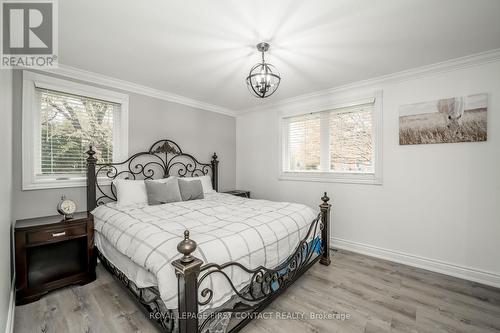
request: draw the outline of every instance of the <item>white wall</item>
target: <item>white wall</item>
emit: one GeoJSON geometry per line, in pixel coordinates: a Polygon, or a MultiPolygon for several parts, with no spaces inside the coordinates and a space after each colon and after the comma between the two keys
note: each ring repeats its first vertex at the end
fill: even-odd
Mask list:
{"type": "MultiPolygon", "coordinates": [[[[213,152],[217,152],[219,159],[219,190],[229,190],[235,187],[235,118],[229,116],[202,110],[134,93],[113,89],[129,95],[129,154],[147,150],[156,140],[165,139],[170,139],[178,143],[183,151],[191,154],[202,162],[210,162],[213,152]]],[[[56,206],[62,195],[75,200],[79,211],[86,211],[86,191],[84,187],[77,188],[55,189],[22,191],[22,175],[21,171],[22,163],[21,133],[22,121],[22,78],[21,71],[16,71],[13,84],[14,88],[13,146],[14,174],[13,185],[14,189],[13,214],[14,219],[53,215],[57,214],[56,206]]],[[[102,87],[108,89],[113,87],[102,87]]]]}
{"type": "Polygon", "coordinates": [[[0,72],[0,114],[1,118],[0,125],[0,154],[2,161],[0,164],[0,260],[0,332],[4,332],[8,321],[9,306],[11,294],[12,277],[11,260],[11,234],[12,218],[11,214],[12,180],[12,74],[12,70],[1,69],[0,72]]]}
{"type": "MultiPolygon", "coordinates": [[[[278,112],[291,106],[283,106],[242,115],[237,118],[237,188],[250,190],[255,198],[300,202],[313,206],[318,205],[323,191],[327,191],[333,200],[332,229],[333,245],[495,285],[500,286],[500,183],[500,61],[440,73],[421,75],[403,80],[386,80],[361,89],[367,91],[383,90],[383,185],[366,185],[287,181],[278,181],[278,112]],[[489,93],[488,128],[488,142],[403,146],[398,143],[398,106],[405,104],[484,92],[489,93]]],[[[312,105],[331,102],[360,91],[353,90],[316,98],[310,98],[301,105],[306,113],[312,105]]],[[[284,81],[280,89],[287,88],[284,81]]]]}

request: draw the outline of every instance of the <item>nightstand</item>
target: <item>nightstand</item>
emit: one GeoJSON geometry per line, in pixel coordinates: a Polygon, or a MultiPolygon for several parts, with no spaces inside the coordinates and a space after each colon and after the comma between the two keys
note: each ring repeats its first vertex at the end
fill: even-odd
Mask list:
{"type": "Polygon", "coordinates": [[[72,219],[66,221],[61,215],[21,220],[16,221],[15,230],[15,255],[16,277],[16,304],[25,304],[38,300],[42,296],[52,290],[73,284],[85,284],[96,279],[95,271],[96,259],[94,252],[93,215],[86,213],[76,213],[72,219]]]}
{"type": "Polygon", "coordinates": [[[224,193],[229,194],[241,197],[250,198],[250,191],[240,190],[233,190],[231,191],[226,191],[221,193],[224,193]]]}

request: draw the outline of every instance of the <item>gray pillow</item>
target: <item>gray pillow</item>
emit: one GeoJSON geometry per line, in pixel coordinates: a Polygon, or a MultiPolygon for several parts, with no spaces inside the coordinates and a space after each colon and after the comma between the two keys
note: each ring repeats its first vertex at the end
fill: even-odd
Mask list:
{"type": "Polygon", "coordinates": [[[156,205],[174,202],[178,202],[182,200],[177,179],[172,177],[164,181],[145,180],[146,189],[148,201],[148,205],[156,205]]]}
{"type": "Polygon", "coordinates": [[[183,201],[201,199],[205,198],[204,197],[203,189],[202,184],[200,180],[192,180],[190,181],[179,178],[178,183],[181,195],[183,201]]]}

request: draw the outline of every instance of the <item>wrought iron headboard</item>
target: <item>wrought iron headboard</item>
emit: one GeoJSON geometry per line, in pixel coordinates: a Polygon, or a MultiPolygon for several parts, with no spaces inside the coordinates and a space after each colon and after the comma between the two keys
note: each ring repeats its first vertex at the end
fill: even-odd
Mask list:
{"type": "Polygon", "coordinates": [[[91,145],[86,153],[88,155],[87,162],[87,210],[92,211],[96,206],[109,201],[116,201],[117,199],[114,187],[111,182],[117,178],[136,179],[149,179],[160,178],[156,174],[160,173],[161,178],[166,178],[170,176],[189,177],[207,175],[211,170],[211,177],[213,189],[218,190],[218,162],[216,153],[213,154],[212,159],[210,163],[201,163],[193,156],[182,151],[178,144],[170,140],[164,139],[156,142],[146,151],[137,153],[131,156],[123,162],[113,163],[97,163],[96,152],[91,145]],[[109,186],[98,183],[104,179],[111,180],[109,186]]]}

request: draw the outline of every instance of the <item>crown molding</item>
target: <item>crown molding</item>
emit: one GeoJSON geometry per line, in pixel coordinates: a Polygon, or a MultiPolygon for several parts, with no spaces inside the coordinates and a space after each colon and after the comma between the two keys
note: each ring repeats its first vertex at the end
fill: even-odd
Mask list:
{"type": "Polygon", "coordinates": [[[346,91],[369,87],[379,85],[383,83],[390,83],[404,81],[451,71],[472,67],[498,61],[500,60],[500,48],[449,60],[398,72],[369,79],[343,85],[319,91],[285,99],[274,103],[244,109],[237,112],[238,117],[247,113],[259,111],[266,111],[281,107],[302,103],[318,98],[346,91]]]}
{"type": "Polygon", "coordinates": [[[176,94],[127,81],[88,71],[65,65],[59,64],[58,68],[45,69],[41,69],[42,72],[49,73],[100,85],[130,92],[180,104],[199,109],[235,117],[237,115],[233,110],[216,105],[200,101],[176,94]]]}
{"type": "Polygon", "coordinates": [[[172,93],[131,82],[61,64],[57,68],[43,69],[40,71],[96,84],[156,98],[180,104],[199,109],[235,117],[241,115],[252,112],[269,110],[284,106],[307,102],[307,101],[345,91],[353,90],[378,85],[384,83],[403,81],[419,78],[424,76],[437,74],[485,64],[500,60],[500,49],[492,50],[407,70],[339,86],[282,100],[274,103],[244,109],[237,111],[172,93]]]}

